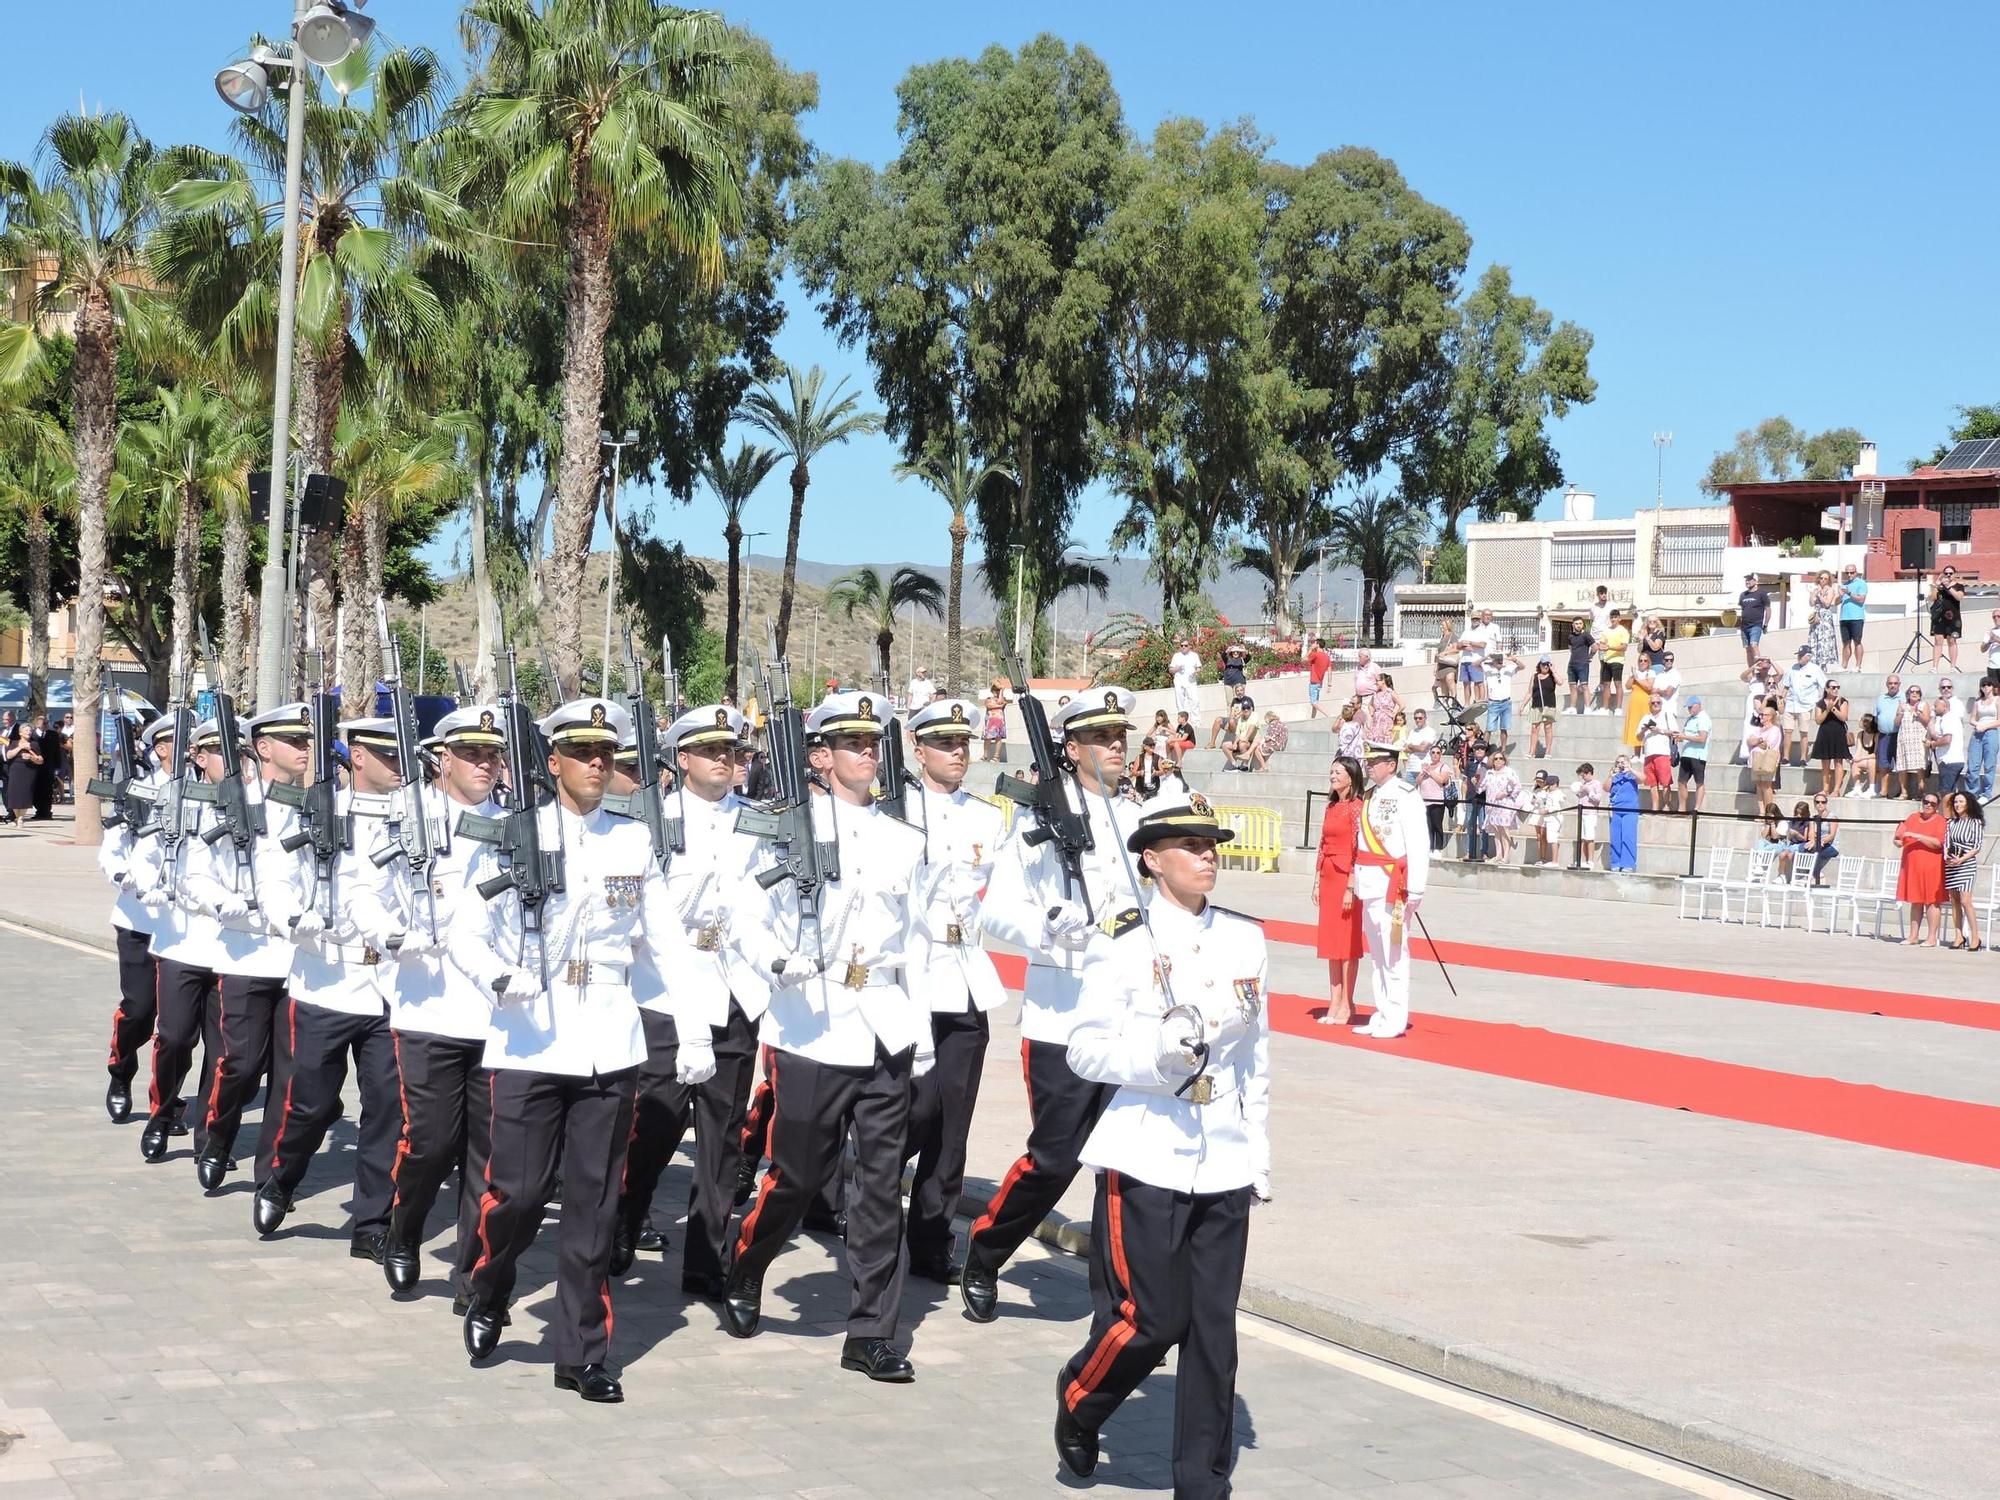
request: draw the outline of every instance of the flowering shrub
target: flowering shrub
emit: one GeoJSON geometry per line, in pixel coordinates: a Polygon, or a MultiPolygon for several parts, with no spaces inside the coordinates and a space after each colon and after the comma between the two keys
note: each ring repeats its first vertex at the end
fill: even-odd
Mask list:
{"type": "Polygon", "coordinates": [[[1100,646],[1120,654],[1097,671],[1097,680],[1139,691],[1172,687],[1169,662],[1178,649],[1177,636],[1191,634],[1202,663],[1199,682],[1220,681],[1224,647],[1241,644],[1246,651],[1245,672],[1252,679],[1273,677],[1286,672],[1305,670],[1294,652],[1289,656],[1273,648],[1244,641],[1236,629],[1216,625],[1198,626],[1189,631],[1170,633],[1159,625],[1136,615],[1116,616],[1097,636],[1100,646]]]}

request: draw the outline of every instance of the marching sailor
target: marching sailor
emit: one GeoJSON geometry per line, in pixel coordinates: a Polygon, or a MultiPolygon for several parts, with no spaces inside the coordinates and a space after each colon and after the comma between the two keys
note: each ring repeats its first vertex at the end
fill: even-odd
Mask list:
{"type": "Polygon", "coordinates": [[[989,1014],[1006,996],[992,959],[980,942],[980,899],[1006,831],[1000,808],[963,790],[975,727],[982,721],[979,705],[964,699],[933,699],[908,720],[920,779],[910,820],[924,831],[926,870],[923,932],[912,943],[904,976],[911,994],[928,1009],[937,1064],[914,1084],[908,1153],[916,1157],[906,1234],[911,1274],[949,1285],[958,1280],[952,1225],[963,1186],[969,1131],[990,1034],[989,1014]]]}
{"type": "Polygon", "coordinates": [[[1245,1258],[1251,1202],[1269,1200],[1267,948],[1260,924],[1210,903],[1219,845],[1232,837],[1199,794],[1183,806],[1147,813],[1125,843],[1158,890],[1146,907],[1114,918],[1112,938],[1090,957],[1067,1056],[1076,1073],[1115,1090],[1081,1154],[1098,1175],[1092,1225],[1092,1325],[1089,1338],[1059,1373],[1055,1440],[1060,1460],[1072,1475],[1089,1476],[1098,1461],[1098,1431],[1134,1388],[1178,1345],[1172,1455],[1176,1500],[1210,1500],[1230,1494],[1237,1357],[1235,1317],[1245,1258]]]}
{"type": "MultiPolygon", "coordinates": [[[[199,1106],[205,1134],[195,1162],[202,1188],[215,1192],[233,1167],[232,1152],[244,1112],[269,1073],[273,1022],[285,1001],[294,950],[287,938],[275,935],[259,902],[254,873],[293,829],[292,810],[265,794],[271,784],[295,785],[305,772],[312,729],[305,704],[292,702],[250,719],[243,736],[256,756],[258,772],[248,804],[260,827],[250,865],[243,864],[229,838],[210,844],[198,840],[189,847],[185,883],[189,900],[217,921],[223,952],[216,962],[219,1050],[207,1093],[199,1106]]],[[[196,733],[191,764],[196,775],[213,784],[227,774],[218,733],[196,733]]]]}
{"type": "Polygon", "coordinates": [[[352,767],[352,784],[335,803],[341,826],[340,851],[323,881],[309,846],[288,854],[276,844],[258,873],[264,905],[273,929],[289,935],[294,943],[285,1011],[274,1030],[272,1084],[258,1143],[253,1225],[260,1237],[272,1236],[291,1210],[293,1197],[339,1110],[350,1057],[359,1080],[360,1112],[352,1198],[351,1256],[381,1262],[392,1194],[391,1178],[400,1126],[399,1086],[382,982],[383,952],[366,940],[356,914],[358,904],[382,879],[379,855],[392,845],[386,821],[401,774],[392,719],[369,717],[341,724],[352,767]]]}
{"type": "MultiPolygon", "coordinates": [[[[475,1361],[489,1357],[498,1345],[520,1258],[534,1239],[561,1170],[562,1210],[557,1256],[557,1307],[549,1326],[555,1386],[597,1403],[622,1401],[622,1386],[609,1364],[612,1317],[609,1268],[621,1181],[632,1127],[636,1072],[648,1053],[631,979],[636,960],[648,956],[662,974],[678,974],[694,954],[671,906],[644,826],[602,807],[618,745],[631,727],[626,709],[601,697],[566,702],[540,721],[557,796],[532,812],[543,850],[561,852],[561,887],[549,889],[532,926],[517,890],[509,887],[487,903],[482,919],[453,923],[448,956],[491,998],[485,1054],[492,1124],[464,1330],[465,1347],[475,1361]]],[[[505,855],[488,845],[475,854],[465,880],[473,889],[505,870],[505,855]]],[[[532,806],[532,786],[516,790],[532,806]]]]}
{"type": "Polygon", "coordinates": [[[768,1169],[741,1226],[723,1297],[730,1333],[746,1339],[758,1331],[764,1274],[808,1209],[809,1198],[835,1170],[851,1122],[858,1167],[847,1210],[847,1262],[854,1286],[840,1364],[879,1381],[902,1382],[915,1378],[910,1361],[895,1347],[903,1279],[901,1172],[907,1138],[911,1076],[928,1071],[934,1056],[927,1009],[911,998],[901,979],[916,908],[911,896],[922,854],[920,833],[878,809],[873,796],[885,707],[874,694],[838,692],[827,695],[804,721],[808,761],[828,793],[810,798],[815,833],[839,848],[839,871],[820,896],[820,943],[802,942],[796,884],[783,880],[766,893],[746,879],[732,908],[731,936],[745,959],[773,978],[773,993],[762,1027],[773,1097],[768,1169]]]}
{"type": "MultiPolygon", "coordinates": [[[[131,1082],[137,1071],[137,1054],[153,1036],[157,999],[153,938],[162,914],[144,904],[139,897],[146,872],[139,829],[124,821],[100,843],[99,868],[118,889],[112,914],[117,954],[120,1002],[115,1012],[107,1066],[109,1080],[104,1105],[113,1123],[125,1123],[131,1112],[131,1082]]],[[[139,732],[140,743],[152,752],[154,770],[142,773],[141,786],[155,796],[170,783],[173,773],[172,742],[173,715],[160,715],[139,732]]],[[[157,827],[148,827],[146,837],[154,837],[157,827]]]]}
{"type": "Polygon", "coordinates": [[[1416,912],[1428,882],[1429,840],[1424,806],[1418,795],[1396,777],[1398,751],[1392,744],[1370,741],[1366,744],[1368,788],[1357,825],[1357,851],[1351,889],[1362,905],[1363,932],[1373,971],[1374,1014],[1352,1027],[1356,1034],[1376,1039],[1393,1039],[1408,1029],[1410,970],[1405,919],[1416,912]]]}
{"type": "Polygon", "coordinates": [[[986,934],[1029,955],[1020,1020],[1031,1123],[1026,1152],[1012,1165],[969,1236],[960,1287],[966,1313],[983,1323],[996,1317],[999,1270],[1060,1199],[1079,1169],[1079,1150],[1111,1097],[1108,1086],[1077,1074],[1066,1059],[1085,959],[1091,948],[1108,940],[1098,925],[1139,903],[1122,850],[1139,810],[1119,795],[1134,697],[1127,689],[1115,687],[1078,697],[1051,716],[1051,734],[1060,740],[1072,771],[1062,779],[1072,807],[1087,815],[1094,847],[1084,855],[1082,888],[1067,887],[1057,841],[1030,844],[1027,825],[1017,826],[997,856],[980,916],[986,934]]]}
{"type": "Polygon", "coordinates": [[[695,1127],[695,1164],[682,1273],[682,1291],[716,1301],[722,1296],[732,1210],[757,1047],[757,1024],[770,1004],[770,988],[728,940],[731,900],[748,871],[764,862],[761,842],[736,830],[737,815],[749,804],[733,789],[748,730],[742,715],[727,705],[711,704],[688,710],[668,727],[661,745],[678,772],[671,809],[677,816],[681,842],[668,871],[667,893],[696,953],[672,978],[673,1016],[653,1019],[654,1003],[641,1001],[651,1054],[655,1033],[679,1027],[671,1078],[651,1078],[654,1061],[641,1068],[637,1114],[624,1185],[614,1273],[645,1243],[646,1214],[657,1184],[691,1117],[695,1127]]]}
{"type": "Polygon", "coordinates": [[[483,1057],[491,1009],[490,997],[444,955],[444,939],[459,920],[484,924],[484,905],[468,887],[467,874],[478,844],[452,835],[461,811],[497,818],[502,810],[492,796],[505,741],[494,706],[475,704],[441,717],[425,746],[435,749],[438,769],[425,809],[434,853],[421,900],[415,882],[419,877],[406,858],[387,862],[384,881],[354,904],[369,944],[395,959],[383,972],[389,993],[391,1046],[400,1082],[401,1129],[391,1176],[393,1192],[383,1259],[385,1278],[394,1293],[408,1293],[419,1280],[425,1223],[445,1178],[455,1165],[459,1172],[458,1232],[454,1258],[454,1291],[465,1301],[464,1278],[476,1253],[476,1227],[487,1150],[489,1090],[483,1057]],[[435,909],[436,937],[429,925],[435,909]]]}

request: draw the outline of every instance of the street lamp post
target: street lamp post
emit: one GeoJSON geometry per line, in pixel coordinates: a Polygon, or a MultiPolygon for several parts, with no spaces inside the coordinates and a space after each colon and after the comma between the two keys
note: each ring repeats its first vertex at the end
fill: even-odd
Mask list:
{"type": "Polygon", "coordinates": [[[748,645],[750,624],[751,591],[748,585],[749,572],[748,563],[750,541],[772,534],[768,531],[745,532],[741,540],[745,562],[741,606],[741,619],[739,629],[739,661],[748,645]]]}
{"type": "Polygon", "coordinates": [[[607,512],[610,530],[610,546],[609,569],[600,670],[600,696],[608,697],[611,654],[612,621],[616,603],[619,562],[620,557],[616,503],[623,447],[633,445],[637,440],[637,431],[627,430],[621,438],[616,438],[607,430],[600,430],[600,446],[613,450],[611,482],[607,497],[607,512]]]}
{"type": "Polygon", "coordinates": [[[1652,441],[1656,449],[1656,511],[1663,509],[1663,469],[1665,449],[1671,445],[1674,439],[1673,431],[1656,431],[1652,436],[1652,441]]]}

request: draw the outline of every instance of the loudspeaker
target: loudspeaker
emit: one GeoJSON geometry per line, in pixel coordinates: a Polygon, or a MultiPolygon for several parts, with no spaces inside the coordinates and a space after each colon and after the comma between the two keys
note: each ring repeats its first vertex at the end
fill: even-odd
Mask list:
{"type": "Polygon", "coordinates": [[[300,522],[305,529],[326,530],[338,526],[343,518],[347,483],[334,476],[314,473],[306,476],[300,499],[300,522]]]}
{"type": "Polygon", "coordinates": [[[1935,571],[1937,554],[1937,531],[1927,528],[1907,528],[1900,532],[1900,566],[1903,571],[1935,571]]]}
{"type": "Polygon", "coordinates": [[[249,514],[253,525],[260,528],[266,526],[268,521],[270,498],[270,471],[252,471],[248,476],[249,514]]]}

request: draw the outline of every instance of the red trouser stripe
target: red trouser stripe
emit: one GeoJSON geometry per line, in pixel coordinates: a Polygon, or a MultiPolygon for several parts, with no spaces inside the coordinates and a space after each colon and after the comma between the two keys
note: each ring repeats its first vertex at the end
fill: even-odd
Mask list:
{"type": "Polygon", "coordinates": [[[770,1165],[766,1170],[755,1201],[743,1222],[736,1251],[738,1258],[746,1254],[753,1241],[756,1227],[779,1175],[775,1155],[775,1132],[778,1114],[775,1077],[777,1054],[771,1050],[766,1059],[767,1076],[771,1089],[771,1104],[769,1118],[770,1135],[773,1145],[770,1165]]]}
{"type": "Polygon", "coordinates": [[[1107,1236],[1114,1275],[1123,1294],[1117,1319],[1106,1331],[1091,1358],[1065,1392],[1065,1404],[1073,1413],[1081,1401],[1097,1388],[1119,1354],[1136,1334],[1136,1306],[1123,1242],[1122,1187],[1119,1173],[1109,1170],[1106,1174],[1107,1194],[1107,1236]]]}
{"type": "Polygon", "coordinates": [[[392,1192],[392,1214],[400,1202],[399,1170],[411,1149],[411,1120],[400,1050],[400,1033],[392,1029],[392,1052],[397,1072],[399,1103],[402,1121],[401,1132],[391,1170],[392,1192]]]}
{"type": "Polygon", "coordinates": [[[470,1274],[474,1278],[491,1259],[491,1247],[487,1230],[487,1222],[491,1209],[499,1202],[493,1186],[493,1163],[496,1153],[492,1150],[493,1134],[497,1124],[497,1096],[494,1071],[489,1070],[489,1118],[488,1153],[485,1168],[485,1187],[482,1193],[476,1230],[480,1248],[480,1254],[470,1274]]]}
{"type": "MultiPolygon", "coordinates": [[[[986,1210],[972,1226],[968,1239],[974,1239],[991,1227],[1001,1210],[1010,1191],[1033,1165],[1032,1154],[1026,1151],[1011,1165],[986,1210]]],[[[1024,1037],[1021,1044],[1022,1066],[1031,1122],[1034,1115],[1032,1076],[1030,1069],[1030,1043],[1024,1037]]]]}
{"type": "Polygon", "coordinates": [[[283,1140],[291,1114],[296,1068],[296,1000],[288,997],[287,1022],[287,1085],[281,1111],[279,1127],[274,1137],[271,1170],[275,1173],[281,1169],[283,1140]]]}
{"type": "Polygon", "coordinates": [[[220,1041],[219,1053],[213,1072],[207,1110],[205,1118],[205,1128],[212,1131],[219,1111],[219,1102],[225,1071],[229,1058],[226,998],[219,975],[216,981],[218,1000],[218,1021],[217,1030],[220,1041]]]}
{"type": "MultiPolygon", "coordinates": [[[[161,1108],[159,1084],[160,1049],[156,1038],[153,1056],[149,1090],[149,1114],[157,1118],[161,1108]]],[[[162,964],[156,961],[154,965],[156,1028],[159,1011],[162,964]]]]}
{"type": "Polygon", "coordinates": [[[108,1067],[115,1069],[121,1061],[118,1042],[125,1014],[122,1001],[114,1013],[114,1024],[108,1058],[108,1067]]]}

